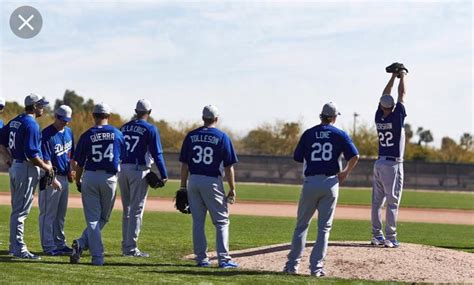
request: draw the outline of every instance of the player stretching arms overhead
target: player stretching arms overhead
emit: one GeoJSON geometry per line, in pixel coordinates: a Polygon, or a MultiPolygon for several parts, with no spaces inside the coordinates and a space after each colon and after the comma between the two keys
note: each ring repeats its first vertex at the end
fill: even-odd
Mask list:
{"type": "Polygon", "coordinates": [[[375,115],[375,121],[379,139],[379,157],[374,166],[372,201],[372,237],[371,245],[385,245],[385,247],[394,248],[399,246],[396,229],[398,211],[401,198],[403,183],[403,159],[405,143],[405,134],[404,123],[406,115],[404,101],[406,94],[406,78],[407,70],[401,63],[395,63],[387,67],[387,72],[393,73],[386,86],[380,99],[378,108],[375,115]],[[382,206],[387,200],[385,238],[382,231],[382,223],[381,218],[382,206]],[[398,99],[396,105],[393,98],[390,94],[395,81],[397,77],[399,78],[398,93],[398,99]]]}

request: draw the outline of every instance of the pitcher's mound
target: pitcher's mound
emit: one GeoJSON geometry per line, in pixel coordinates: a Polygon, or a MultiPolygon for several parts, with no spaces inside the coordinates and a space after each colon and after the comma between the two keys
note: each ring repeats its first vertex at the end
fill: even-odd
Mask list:
{"type": "MultiPolygon", "coordinates": [[[[399,248],[393,249],[372,246],[365,242],[330,242],[327,257],[325,263],[325,269],[327,276],[348,279],[358,279],[388,281],[443,283],[474,283],[474,254],[453,250],[421,245],[402,243],[399,248]]],[[[267,271],[282,272],[290,247],[289,243],[230,252],[234,260],[244,269],[267,271]]],[[[314,243],[307,243],[300,267],[300,274],[309,275],[309,256],[314,243]]]]}

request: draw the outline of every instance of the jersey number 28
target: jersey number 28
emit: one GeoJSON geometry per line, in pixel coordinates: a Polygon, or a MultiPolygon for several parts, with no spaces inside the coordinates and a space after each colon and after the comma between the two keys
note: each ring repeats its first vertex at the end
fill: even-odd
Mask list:
{"type": "Polygon", "coordinates": [[[319,143],[320,142],[316,142],[312,144],[312,148],[314,148],[314,149],[311,153],[311,161],[328,161],[332,159],[332,151],[333,147],[331,143],[327,142],[323,144],[319,143]]]}
{"type": "Polygon", "coordinates": [[[101,162],[104,158],[110,160],[108,161],[112,162],[114,157],[113,150],[113,144],[109,144],[106,148],[105,151],[102,151],[103,147],[102,145],[93,145],[92,148],[92,160],[95,162],[101,162]]]}
{"type": "Polygon", "coordinates": [[[197,150],[196,157],[194,157],[192,158],[193,162],[197,164],[202,162],[207,165],[212,164],[213,160],[213,149],[210,147],[204,147],[204,148],[198,145],[197,145],[193,147],[193,150],[197,150]]]}

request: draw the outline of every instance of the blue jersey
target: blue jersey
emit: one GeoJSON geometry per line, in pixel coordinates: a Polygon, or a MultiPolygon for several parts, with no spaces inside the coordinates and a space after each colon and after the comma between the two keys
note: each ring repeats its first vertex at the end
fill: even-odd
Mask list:
{"type": "Polygon", "coordinates": [[[225,133],[215,128],[200,127],[188,133],[183,142],[179,160],[183,163],[188,164],[190,173],[193,174],[217,177],[223,175],[223,168],[235,164],[238,160],[230,139],[225,133]]]}
{"type": "Polygon", "coordinates": [[[142,119],[137,119],[129,122],[122,126],[121,131],[125,139],[126,149],[125,157],[122,159],[122,163],[124,163],[151,166],[154,160],[162,178],[168,178],[164,161],[163,152],[158,129],[153,125],[142,119]]]}
{"type": "Polygon", "coordinates": [[[379,140],[379,156],[388,156],[398,158],[403,158],[405,145],[405,135],[404,122],[406,115],[405,106],[401,103],[397,103],[394,110],[390,115],[383,119],[383,111],[379,108],[375,115],[375,122],[378,134],[379,140]]]}
{"type": "Polygon", "coordinates": [[[42,142],[41,147],[44,160],[51,161],[52,165],[57,168],[58,174],[63,175],[67,175],[71,171],[70,166],[70,161],[73,155],[74,151],[74,139],[72,131],[69,127],[65,127],[64,130],[60,131],[53,125],[51,125],[42,130],[42,142]]]}
{"type": "Polygon", "coordinates": [[[5,127],[1,129],[0,142],[3,145],[9,148],[13,158],[18,161],[24,161],[32,159],[36,157],[42,158],[41,147],[41,134],[39,126],[34,117],[23,113],[11,120],[5,127]]]}
{"type": "Polygon", "coordinates": [[[4,123],[3,120],[0,119],[0,129],[4,127],[4,123]]]}
{"type": "Polygon", "coordinates": [[[125,143],[122,133],[115,127],[108,125],[102,126],[94,126],[81,135],[74,154],[74,159],[78,164],[79,166],[91,171],[102,170],[108,173],[116,174],[119,170],[120,159],[125,155],[125,143]]]}
{"type": "Polygon", "coordinates": [[[354,156],[358,155],[358,152],[355,146],[347,134],[343,131],[331,125],[321,124],[307,130],[303,134],[294,152],[294,159],[295,161],[304,163],[304,175],[306,176],[323,175],[330,176],[338,174],[341,170],[339,157],[343,154],[345,159],[349,160],[354,156]]]}

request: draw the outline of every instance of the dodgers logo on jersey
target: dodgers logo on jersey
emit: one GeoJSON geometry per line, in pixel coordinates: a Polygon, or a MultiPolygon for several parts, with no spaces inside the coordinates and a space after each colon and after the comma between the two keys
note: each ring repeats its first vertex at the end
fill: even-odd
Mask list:
{"type": "Polygon", "coordinates": [[[72,141],[68,142],[63,145],[64,144],[56,144],[54,147],[54,151],[57,156],[60,156],[69,152],[72,148],[72,141]]]}

